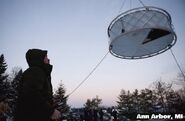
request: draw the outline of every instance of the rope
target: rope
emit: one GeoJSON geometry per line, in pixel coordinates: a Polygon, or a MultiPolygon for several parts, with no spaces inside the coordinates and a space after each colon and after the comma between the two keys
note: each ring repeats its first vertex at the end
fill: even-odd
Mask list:
{"type": "Polygon", "coordinates": [[[146,7],[142,1],[140,0],[138,1],[144,6],[142,7],[146,7]]]}
{"type": "Polygon", "coordinates": [[[72,92],[68,94],[68,97],[72,94],[85,82],[93,73],[100,65],[109,53],[109,50],[103,57],[100,61],[92,70],[81,82],[79,85],[78,84],[76,88],[73,89],[75,90],[70,91],[72,92]]]}
{"type": "Polygon", "coordinates": [[[170,50],[172,55],[178,67],[181,72],[184,79],[185,82],[185,76],[177,60],[171,48],[170,50]]]}
{"type": "Polygon", "coordinates": [[[130,10],[132,7],[132,0],[130,0],[130,10]]]}
{"type": "Polygon", "coordinates": [[[125,4],[126,0],[124,0],[118,12],[119,15],[121,11],[125,4]]]}

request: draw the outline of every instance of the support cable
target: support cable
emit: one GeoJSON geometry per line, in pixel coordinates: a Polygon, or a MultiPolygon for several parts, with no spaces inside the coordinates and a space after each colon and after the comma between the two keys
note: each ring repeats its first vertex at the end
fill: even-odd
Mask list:
{"type": "Polygon", "coordinates": [[[132,0],[130,0],[130,9],[132,9],[132,0]]]}
{"type": "Polygon", "coordinates": [[[185,75],[182,70],[180,65],[177,60],[171,48],[170,50],[172,55],[180,71],[181,72],[184,79],[185,82],[185,75]]]}
{"type": "Polygon", "coordinates": [[[123,6],[124,7],[126,0],[124,0],[118,12],[118,14],[120,14],[122,10],[123,6]]]}
{"type": "Polygon", "coordinates": [[[76,88],[74,88],[74,90],[70,91],[72,92],[67,95],[68,97],[72,94],[85,82],[93,73],[100,65],[107,56],[109,54],[109,50],[103,57],[100,61],[92,70],[81,82],[79,85],[78,84],[76,88]]]}
{"type": "Polygon", "coordinates": [[[141,1],[143,0],[139,0],[139,2],[144,6],[142,7],[146,7],[144,3],[141,1]]]}

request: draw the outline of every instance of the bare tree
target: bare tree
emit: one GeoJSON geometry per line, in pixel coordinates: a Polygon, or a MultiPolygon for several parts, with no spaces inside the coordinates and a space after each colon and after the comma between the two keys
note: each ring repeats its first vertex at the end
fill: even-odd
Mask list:
{"type": "Polygon", "coordinates": [[[161,80],[154,82],[154,92],[157,99],[158,106],[160,107],[160,112],[167,112],[167,107],[165,102],[166,102],[167,93],[171,90],[172,90],[172,83],[166,83],[161,80]]]}
{"type": "Polygon", "coordinates": [[[185,76],[185,71],[182,71],[182,73],[178,73],[177,78],[176,84],[183,86],[185,89],[185,78],[184,74],[185,76]]]}
{"type": "Polygon", "coordinates": [[[100,104],[101,104],[102,100],[103,99],[100,99],[97,95],[96,97],[91,99],[87,99],[86,103],[83,105],[87,108],[90,109],[98,109],[100,104]]]}

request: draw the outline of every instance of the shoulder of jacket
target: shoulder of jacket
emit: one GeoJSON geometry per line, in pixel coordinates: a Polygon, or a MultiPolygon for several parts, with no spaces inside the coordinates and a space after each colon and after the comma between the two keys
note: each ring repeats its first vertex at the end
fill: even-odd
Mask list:
{"type": "Polygon", "coordinates": [[[41,75],[45,75],[44,70],[42,68],[38,67],[34,66],[36,67],[31,67],[27,69],[24,73],[25,74],[29,74],[32,73],[30,74],[41,75]]]}

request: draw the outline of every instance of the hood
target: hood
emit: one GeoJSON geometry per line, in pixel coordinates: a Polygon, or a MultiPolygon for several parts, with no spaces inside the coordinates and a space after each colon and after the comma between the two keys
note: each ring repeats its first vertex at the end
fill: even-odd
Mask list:
{"type": "Polygon", "coordinates": [[[51,73],[52,69],[52,65],[48,64],[46,64],[44,63],[44,59],[47,54],[47,50],[35,49],[29,49],[26,54],[26,59],[29,66],[30,67],[36,66],[40,67],[45,70],[47,74],[50,73],[51,73]]]}
{"type": "Polygon", "coordinates": [[[44,59],[47,54],[47,51],[46,50],[34,49],[29,49],[26,54],[26,58],[27,62],[30,67],[35,66],[40,66],[44,64],[44,59]]]}

